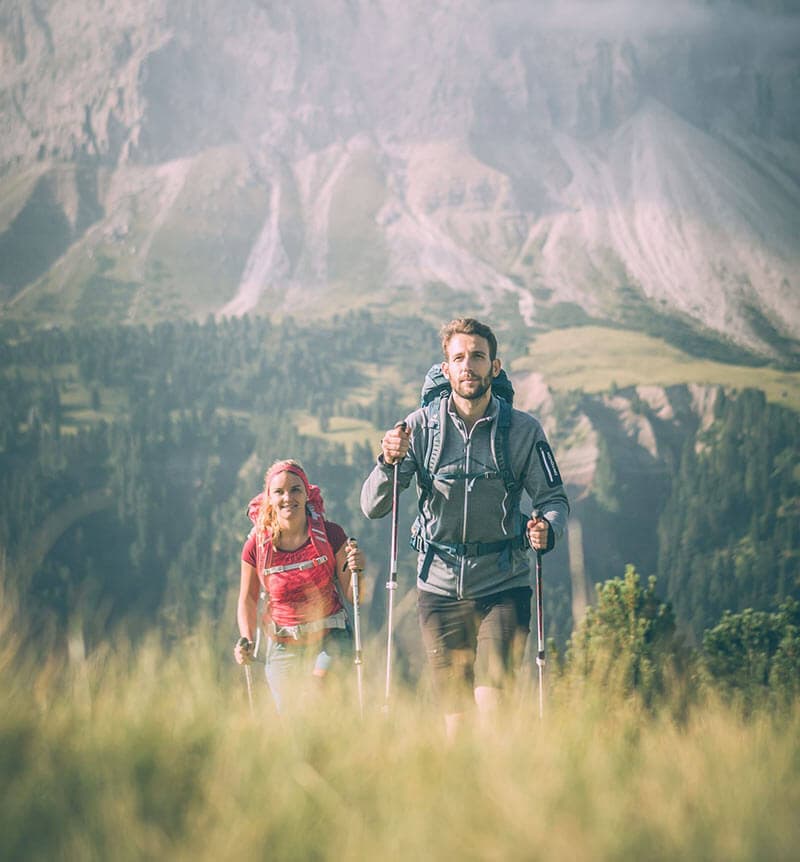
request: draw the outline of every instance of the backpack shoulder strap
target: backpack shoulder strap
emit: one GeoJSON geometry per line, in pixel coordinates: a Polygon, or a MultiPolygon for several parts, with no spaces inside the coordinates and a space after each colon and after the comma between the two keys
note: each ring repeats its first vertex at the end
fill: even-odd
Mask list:
{"type": "Polygon", "coordinates": [[[310,509],[308,515],[309,533],[318,558],[327,557],[327,561],[325,564],[328,569],[332,583],[340,604],[345,613],[350,628],[352,631],[353,622],[349,605],[337,575],[337,565],[334,550],[327,533],[325,518],[314,510],[310,509]]]}
{"type": "Polygon", "coordinates": [[[510,403],[500,396],[498,400],[499,408],[496,432],[493,438],[495,460],[507,493],[512,496],[521,492],[521,484],[511,468],[510,433],[510,429],[513,409],[510,403]]]}
{"type": "Polygon", "coordinates": [[[436,473],[441,458],[443,443],[444,430],[446,423],[447,396],[440,396],[424,405],[425,417],[422,456],[419,466],[418,481],[423,493],[418,504],[422,505],[424,495],[428,495],[432,492],[433,478],[436,473]]]}
{"type": "Polygon", "coordinates": [[[326,557],[333,573],[335,571],[336,563],[333,548],[328,538],[324,517],[308,506],[308,517],[309,534],[312,544],[318,557],[326,557]]]}
{"type": "Polygon", "coordinates": [[[259,536],[255,525],[251,531],[255,536],[256,564],[256,569],[258,578],[263,591],[268,592],[268,584],[265,572],[271,565],[273,554],[273,544],[271,536],[267,534],[262,540],[259,536]]]}

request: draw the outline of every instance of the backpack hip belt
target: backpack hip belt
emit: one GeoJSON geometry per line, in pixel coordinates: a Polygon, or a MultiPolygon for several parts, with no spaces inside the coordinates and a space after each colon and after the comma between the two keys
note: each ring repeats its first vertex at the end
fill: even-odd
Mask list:
{"type": "Polygon", "coordinates": [[[435,554],[441,555],[445,553],[460,559],[479,557],[491,554],[507,554],[509,563],[513,549],[525,547],[525,534],[521,534],[511,538],[494,542],[480,542],[453,544],[439,543],[424,539],[419,533],[413,533],[410,542],[411,546],[424,555],[423,563],[419,571],[418,576],[423,582],[427,581],[429,570],[435,554]]]}
{"type": "Polygon", "coordinates": [[[344,608],[336,613],[327,617],[307,623],[286,626],[277,624],[273,621],[269,622],[268,633],[272,638],[298,640],[305,635],[328,629],[347,629],[347,618],[344,608]]]}
{"type": "Polygon", "coordinates": [[[452,544],[440,543],[425,539],[418,533],[411,536],[410,546],[421,553],[427,553],[429,549],[439,552],[443,552],[455,557],[478,557],[501,552],[507,549],[525,548],[525,534],[520,534],[510,538],[491,542],[472,542],[452,544]]]}

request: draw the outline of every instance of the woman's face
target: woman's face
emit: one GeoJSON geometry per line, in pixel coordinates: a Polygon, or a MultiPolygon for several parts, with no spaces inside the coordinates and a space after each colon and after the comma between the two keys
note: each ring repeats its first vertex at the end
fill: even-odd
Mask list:
{"type": "Polygon", "coordinates": [[[280,524],[287,527],[298,523],[305,522],[306,514],[305,506],[307,501],[307,494],[302,479],[293,472],[286,471],[275,474],[270,481],[268,495],[270,505],[276,513],[280,524]]]}

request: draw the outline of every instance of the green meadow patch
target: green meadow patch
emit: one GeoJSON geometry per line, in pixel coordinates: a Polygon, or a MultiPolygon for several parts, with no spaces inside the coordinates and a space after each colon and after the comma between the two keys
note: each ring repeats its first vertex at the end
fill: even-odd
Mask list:
{"type": "Polygon", "coordinates": [[[769,401],[800,412],[800,372],[784,371],[768,367],[754,367],[730,364],[693,357],[657,338],[635,332],[599,326],[583,326],[551,331],[538,336],[530,345],[528,355],[513,362],[513,371],[537,371],[543,374],[548,384],[557,391],[583,390],[588,393],[604,392],[616,386],[704,384],[720,385],[734,389],[756,388],[764,391],[769,401]]]}
{"type": "Polygon", "coordinates": [[[366,420],[347,416],[331,416],[328,420],[323,420],[306,412],[299,412],[292,416],[298,432],[305,436],[316,437],[333,444],[343,445],[350,455],[355,445],[367,445],[371,448],[379,449],[379,444],[383,431],[366,420]]]}
{"type": "Polygon", "coordinates": [[[125,406],[123,398],[117,390],[99,385],[90,389],[74,380],[64,384],[61,396],[62,415],[62,430],[76,430],[80,427],[90,427],[100,421],[111,422],[123,412],[125,406]]]}

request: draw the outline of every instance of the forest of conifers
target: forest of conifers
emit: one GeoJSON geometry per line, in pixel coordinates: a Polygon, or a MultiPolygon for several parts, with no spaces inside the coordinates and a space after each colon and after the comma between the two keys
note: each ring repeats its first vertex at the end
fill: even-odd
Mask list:
{"type": "MultiPolygon", "coordinates": [[[[221,620],[237,584],[239,550],[249,528],[244,507],[259,489],[264,468],[277,457],[298,457],[325,494],[328,516],[359,537],[378,587],[383,585],[389,521],[367,522],[357,506],[360,487],[374,460],[380,433],[414,406],[410,396],[439,352],[435,327],[423,320],[361,313],[319,324],[246,318],[205,323],[173,322],[151,327],[83,327],[28,330],[5,322],[0,342],[0,542],[7,588],[17,597],[20,635],[62,638],[72,625],[80,625],[88,647],[121,629],[133,638],[155,627],[170,637],[179,637],[201,619],[221,620]],[[374,444],[332,445],[321,435],[303,436],[294,419],[300,413],[317,417],[321,429],[335,415],[367,420],[375,429],[374,444]],[[388,381],[411,385],[401,393],[388,381]]],[[[679,625],[697,640],[729,610],[776,611],[783,599],[800,596],[800,480],[797,414],[769,404],[759,391],[721,396],[713,425],[686,441],[678,463],[652,503],[658,529],[636,540],[651,547],[658,592],[673,605],[679,625]]],[[[564,561],[555,556],[549,567],[546,606],[549,633],[563,644],[570,633],[569,580],[564,561]]],[[[596,494],[585,503],[605,512],[605,524],[621,536],[637,526],[635,514],[622,498],[609,511],[603,477],[613,474],[598,470],[596,494]]],[[[383,590],[376,588],[368,623],[377,631],[383,619],[383,590]]],[[[403,590],[413,585],[411,551],[403,552],[403,590]]],[[[562,403],[574,406],[591,396],[571,392],[562,403]]],[[[221,621],[224,632],[234,634],[234,619],[221,621]]],[[[412,494],[406,494],[405,511],[413,511],[412,494]]]]}

